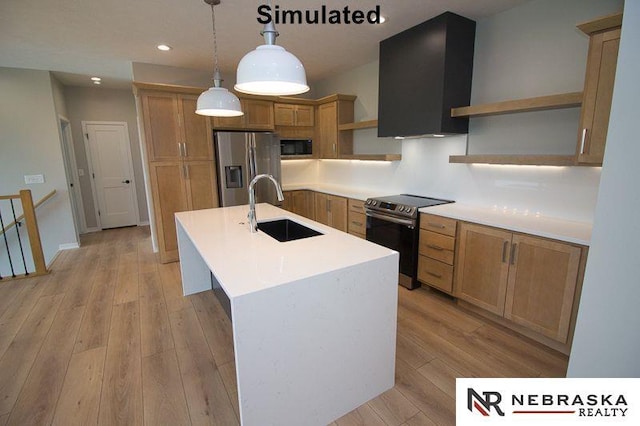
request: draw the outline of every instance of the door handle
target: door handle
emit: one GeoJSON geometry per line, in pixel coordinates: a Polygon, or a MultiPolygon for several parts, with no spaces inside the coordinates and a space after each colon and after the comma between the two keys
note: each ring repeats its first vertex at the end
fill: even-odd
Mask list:
{"type": "Polygon", "coordinates": [[[130,184],[130,180],[128,179],[124,180],[121,182],[125,184],[130,184]]]}

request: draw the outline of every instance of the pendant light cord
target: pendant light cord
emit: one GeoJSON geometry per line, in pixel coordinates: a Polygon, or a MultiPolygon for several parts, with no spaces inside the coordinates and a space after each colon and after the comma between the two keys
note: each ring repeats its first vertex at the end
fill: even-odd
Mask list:
{"type": "Polygon", "coordinates": [[[214,6],[212,3],[211,5],[212,27],[213,31],[213,35],[214,55],[214,79],[216,78],[215,76],[216,72],[219,72],[218,62],[217,45],[217,38],[215,24],[215,17],[214,6]]]}

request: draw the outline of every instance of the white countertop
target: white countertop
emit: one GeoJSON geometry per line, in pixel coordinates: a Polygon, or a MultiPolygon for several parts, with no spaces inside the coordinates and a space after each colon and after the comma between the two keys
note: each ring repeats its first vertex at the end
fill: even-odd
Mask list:
{"type": "Polygon", "coordinates": [[[474,206],[457,203],[453,203],[419,209],[423,213],[428,213],[451,218],[510,230],[587,246],[590,244],[592,224],[587,222],[581,222],[551,217],[542,216],[534,213],[474,206]]]}
{"type": "Polygon", "coordinates": [[[286,242],[279,242],[261,231],[254,233],[250,232],[247,217],[248,205],[176,213],[176,218],[185,230],[195,247],[230,299],[247,294],[388,256],[396,253],[391,250],[267,204],[257,204],[256,209],[258,222],[282,218],[290,218],[308,227],[323,233],[324,235],[286,242]]]}
{"type": "Polygon", "coordinates": [[[386,191],[381,192],[339,185],[317,184],[286,184],[282,186],[283,191],[302,190],[309,190],[360,200],[364,201],[368,198],[389,195],[386,191]]]}

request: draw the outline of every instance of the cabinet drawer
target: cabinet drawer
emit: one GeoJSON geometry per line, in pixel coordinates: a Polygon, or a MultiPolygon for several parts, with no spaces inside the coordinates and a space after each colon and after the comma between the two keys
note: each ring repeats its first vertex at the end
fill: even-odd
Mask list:
{"type": "Polygon", "coordinates": [[[453,286],[453,266],[441,262],[421,255],[420,254],[418,264],[418,280],[424,283],[437,288],[451,294],[453,286]]]}
{"type": "Polygon", "coordinates": [[[360,213],[364,213],[364,201],[353,199],[349,199],[348,203],[348,207],[350,212],[360,213]]]}
{"type": "Polygon", "coordinates": [[[455,238],[456,232],[457,220],[429,214],[425,214],[421,214],[420,225],[421,228],[442,234],[451,236],[455,238]]]}
{"type": "Polygon", "coordinates": [[[448,264],[453,265],[454,256],[455,238],[422,229],[421,228],[419,239],[419,253],[421,254],[448,264]]]}
{"type": "Polygon", "coordinates": [[[354,233],[364,235],[366,234],[366,218],[364,213],[358,213],[351,210],[349,212],[349,216],[348,233],[354,233]]]}

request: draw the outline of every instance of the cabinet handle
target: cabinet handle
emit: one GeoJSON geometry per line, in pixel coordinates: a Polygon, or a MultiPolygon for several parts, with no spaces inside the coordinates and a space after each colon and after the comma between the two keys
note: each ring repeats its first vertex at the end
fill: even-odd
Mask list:
{"type": "Polygon", "coordinates": [[[336,143],[332,144],[332,148],[334,155],[336,152],[336,144],[334,144],[336,143]]]}
{"type": "Polygon", "coordinates": [[[352,221],[352,224],[358,226],[363,226],[363,223],[362,222],[352,221]]]}
{"type": "Polygon", "coordinates": [[[189,177],[188,166],[183,164],[183,174],[185,179],[189,179],[189,177]]]}
{"type": "Polygon", "coordinates": [[[582,132],[581,141],[580,154],[584,154],[585,144],[587,136],[588,129],[587,128],[583,128],[582,132]]]}
{"type": "Polygon", "coordinates": [[[507,259],[506,258],[507,253],[508,241],[505,240],[503,244],[502,257],[502,263],[506,263],[507,259]]]}
{"type": "Polygon", "coordinates": [[[446,226],[441,224],[430,222],[427,223],[428,226],[440,229],[444,229],[445,227],[446,226]]]}
{"type": "Polygon", "coordinates": [[[511,252],[511,257],[510,264],[513,265],[515,264],[516,257],[517,243],[515,243],[512,245],[511,252]]]}
{"type": "Polygon", "coordinates": [[[182,144],[179,142],[178,142],[179,154],[180,157],[184,157],[183,156],[182,144]]]}
{"type": "Polygon", "coordinates": [[[442,251],[445,249],[436,245],[428,244],[427,243],[427,247],[431,248],[438,251],[442,251]]]}
{"type": "Polygon", "coordinates": [[[183,147],[184,157],[187,157],[188,153],[187,152],[187,147],[186,142],[184,142],[182,143],[183,147]]]}
{"type": "Polygon", "coordinates": [[[327,200],[327,211],[330,212],[331,210],[331,200],[327,200]]]}
{"type": "Polygon", "coordinates": [[[428,271],[426,271],[427,274],[440,279],[442,278],[442,275],[438,274],[428,271]]]}

